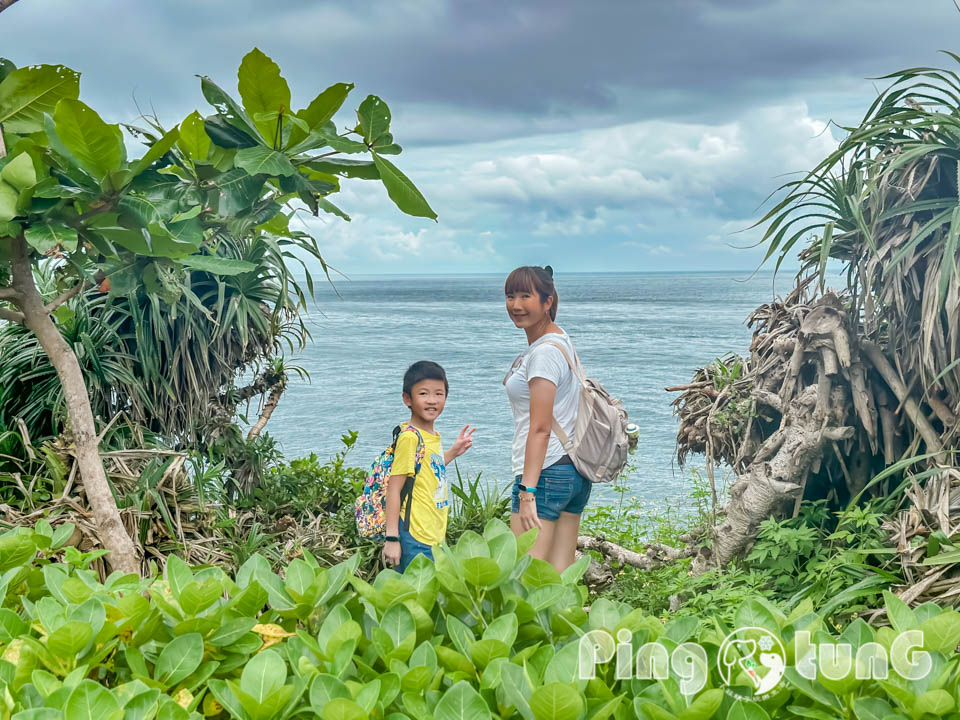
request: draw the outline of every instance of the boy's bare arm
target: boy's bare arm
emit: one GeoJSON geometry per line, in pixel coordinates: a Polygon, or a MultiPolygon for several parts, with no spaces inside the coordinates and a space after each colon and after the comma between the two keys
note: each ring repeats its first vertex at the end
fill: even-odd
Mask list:
{"type": "Polygon", "coordinates": [[[399,521],[401,506],[401,493],[406,476],[402,475],[391,475],[389,478],[386,495],[386,536],[398,536],[399,532],[399,521]]]}
{"type": "Polygon", "coordinates": [[[463,454],[472,447],[473,438],[473,434],[476,428],[471,428],[468,424],[461,431],[457,439],[451,447],[444,454],[444,464],[447,465],[455,459],[463,454]]]}

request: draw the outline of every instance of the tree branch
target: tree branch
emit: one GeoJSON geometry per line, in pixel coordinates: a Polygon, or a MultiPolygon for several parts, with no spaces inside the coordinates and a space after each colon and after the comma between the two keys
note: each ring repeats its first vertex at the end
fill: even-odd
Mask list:
{"type": "Polygon", "coordinates": [[[56,299],[45,306],[45,310],[49,314],[53,312],[59,307],[77,295],[86,286],[86,280],[81,280],[78,284],[63,293],[56,299]]]}
{"type": "Polygon", "coordinates": [[[20,324],[24,324],[24,316],[22,313],[4,308],[0,308],[0,319],[1,319],[20,324]]]}
{"type": "Polygon", "coordinates": [[[248,442],[258,437],[269,420],[278,404],[286,385],[285,378],[273,386],[271,393],[261,414],[257,422],[250,430],[247,437],[248,442]]]}
{"type": "Polygon", "coordinates": [[[14,300],[19,297],[19,293],[14,288],[10,287],[2,287],[0,290],[0,300],[14,300]]]}
{"type": "Polygon", "coordinates": [[[915,399],[909,395],[909,389],[905,387],[898,374],[889,363],[878,346],[872,342],[864,341],[861,346],[868,359],[892,391],[905,410],[907,416],[913,423],[924,441],[928,452],[937,454],[937,460],[942,464],[946,464],[946,457],[943,453],[943,448],[939,436],[921,411],[915,399]]]}

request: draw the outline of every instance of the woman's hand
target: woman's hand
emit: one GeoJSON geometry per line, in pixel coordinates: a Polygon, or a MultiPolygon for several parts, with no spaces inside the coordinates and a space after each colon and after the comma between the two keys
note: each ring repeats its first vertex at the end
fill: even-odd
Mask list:
{"type": "MultiPolygon", "coordinates": [[[[536,501],[527,500],[521,499],[519,503],[519,510],[518,515],[522,531],[525,532],[535,527],[542,528],[542,523],[537,514],[536,501]]],[[[526,494],[522,490],[522,494],[526,494]]]]}
{"type": "Polygon", "coordinates": [[[461,431],[457,439],[451,447],[449,453],[452,459],[461,456],[471,448],[473,440],[472,436],[476,428],[472,428],[467,424],[461,431]]]}
{"type": "Polygon", "coordinates": [[[385,565],[389,567],[395,567],[400,563],[401,557],[401,546],[399,542],[395,541],[389,541],[384,544],[382,555],[385,565]]]}

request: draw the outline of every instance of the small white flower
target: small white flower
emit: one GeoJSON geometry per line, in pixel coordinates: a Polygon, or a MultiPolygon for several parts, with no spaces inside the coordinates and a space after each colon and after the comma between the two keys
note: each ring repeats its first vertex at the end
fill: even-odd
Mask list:
{"type": "Polygon", "coordinates": [[[772,638],[768,636],[764,636],[764,637],[760,639],[759,644],[760,648],[765,651],[769,652],[773,647],[774,643],[772,638]]]}

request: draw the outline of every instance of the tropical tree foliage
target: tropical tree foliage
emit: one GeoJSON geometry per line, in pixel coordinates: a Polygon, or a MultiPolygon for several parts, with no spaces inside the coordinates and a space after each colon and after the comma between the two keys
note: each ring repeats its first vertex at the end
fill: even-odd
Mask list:
{"type": "Polygon", "coordinates": [[[67,67],[46,65],[17,68],[8,60],[0,62],[0,266],[0,304],[0,318],[23,324],[37,339],[59,376],[87,495],[104,528],[104,540],[127,570],[136,566],[96,451],[97,431],[76,347],[63,338],[62,328],[78,320],[72,299],[100,303],[81,311],[103,323],[131,382],[111,385],[102,400],[107,412],[121,410],[178,438],[195,438],[200,423],[241,372],[272,356],[283,338],[301,343],[306,334],[297,316],[314,284],[308,271],[304,290],[292,270],[312,256],[326,272],[316,240],[293,220],[301,202],[315,215],[322,211],[347,218],[327,197],[339,190],[342,178],[379,179],[402,212],[435,219],[436,215],[408,178],[386,156],[401,152],[390,132],[390,111],[384,102],[371,94],[358,105],[355,123],[340,134],[332,120],[354,86],[338,82],[317,95],[306,107],[294,113],[289,86],[274,62],[255,48],[244,58],[238,72],[240,102],[204,76],[200,88],[215,112],[205,118],[195,111],[170,130],[149,119],[146,128],[125,126],[148,146],[141,158],[129,158],[120,126],[105,123],[94,110],[79,100],[79,75],[67,67]],[[34,277],[37,266],[52,262],[59,294],[49,299],[38,290],[34,277]],[[370,159],[345,158],[341,155],[363,155],[370,159]]]}

